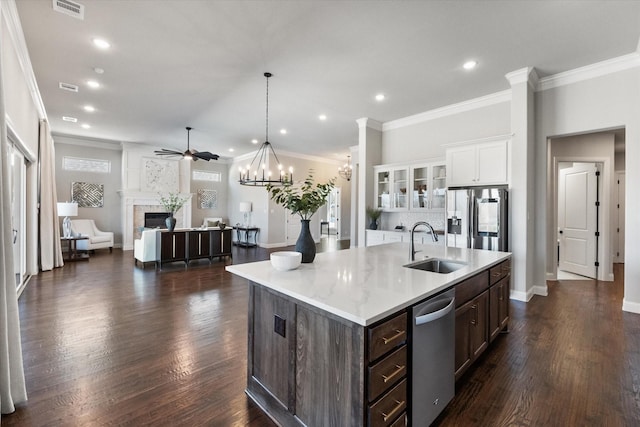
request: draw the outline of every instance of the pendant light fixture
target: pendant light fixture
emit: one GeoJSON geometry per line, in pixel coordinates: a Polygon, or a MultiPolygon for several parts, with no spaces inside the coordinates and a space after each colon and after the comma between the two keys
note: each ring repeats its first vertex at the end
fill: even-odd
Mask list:
{"type": "Polygon", "coordinates": [[[352,172],[353,168],[351,162],[351,157],[349,154],[347,162],[344,166],[338,168],[338,172],[340,176],[348,181],[350,181],[350,180],[352,176],[352,172]]]}
{"type": "Polygon", "coordinates": [[[288,173],[285,172],[268,138],[269,108],[269,78],[273,76],[270,72],[265,72],[266,82],[266,121],[265,140],[256,153],[251,163],[245,168],[240,167],[239,172],[240,176],[239,183],[246,186],[265,186],[270,185],[275,186],[293,182],[293,168],[289,168],[288,173]],[[275,160],[278,170],[275,177],[269,168],[267,170],[270,153],[275,160]]]}

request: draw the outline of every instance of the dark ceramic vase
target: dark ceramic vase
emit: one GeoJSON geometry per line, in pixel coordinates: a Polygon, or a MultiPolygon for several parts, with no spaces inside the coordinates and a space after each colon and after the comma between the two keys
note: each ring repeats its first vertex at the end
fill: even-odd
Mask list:
{"type": "Polygon", "coordinates": [[[369,227],[370,227],[371,230],[377,230],[377,221],[373,220],[372,220],[369,227]]]}
{"type": "Polygon", "coordinates": [[[165,221],[168,231],[172,231],[175,229],[176,223],[176,218],[172,217],[174,216],[168,216],[165,221]]]}
{"type": "Polygon", "coordinates": [[[301,231],[296,243],[295,248],[296,251],[302,253],[302,263],[312,263],[315,257],[316,253],[316,245],[314,240],[311,234],[309,226],[310,220],[301,220],[301,231]]]}

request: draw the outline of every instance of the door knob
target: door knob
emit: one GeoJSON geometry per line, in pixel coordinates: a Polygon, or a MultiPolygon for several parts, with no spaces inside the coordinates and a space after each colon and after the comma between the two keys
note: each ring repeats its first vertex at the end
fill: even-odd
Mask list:
{"type": "Polygon", "coordinates": [[[559,234],[563,234],[563,231],[561,230],[560,229],[559,234]]]}

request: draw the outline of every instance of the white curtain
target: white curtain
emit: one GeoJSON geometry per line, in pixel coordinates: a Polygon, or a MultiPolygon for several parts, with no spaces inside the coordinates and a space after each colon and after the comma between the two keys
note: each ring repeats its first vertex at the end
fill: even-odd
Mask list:
{"type": "MultiPolygon", "coordinates": [[[[13,412],[16,404],[26,401],[27,397],[26,392],[23,366],[17,298],[12,237],[12,218],[10,169],[5,111],[5,98],[3,82],[4,76],[0,58],[0,155],[1,159],[0,168],[0,413],[4,414],[13,412]]],[[[0,46],[5,41],[0,40],[0,46]]]]}
{"type": "Polygon", "coordinates": [[[64,265],[62,254],[60,236],[60,227],[58,222],[57,209],[57,196],[55,182],[55,153],[48,123],[43,120],[40,124],[39,135],[40,171],[40,267],[42,271],[47,271],[64,265]]]}

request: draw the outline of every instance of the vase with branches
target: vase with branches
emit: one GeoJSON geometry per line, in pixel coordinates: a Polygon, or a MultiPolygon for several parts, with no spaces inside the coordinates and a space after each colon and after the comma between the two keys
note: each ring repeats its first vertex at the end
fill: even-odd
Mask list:
{"type": "Polygon", "coordinates": [[[270,194],[271,199],[291,212],[300,216],[302,226],[300,235],[296,243],[296,251],[302,252],[302,263],[312,263],[316,252],[315,243],[311,235],[309,228],[310,219],[317,211],[321,207],[326,204],[328,197],[335,185],[335,178],[330,179],[327,183],[314,183],[313,170],[310,170],[309,174],[300,187],[296,188],[291,182],[287,181],[281,186],[266,185],[266,189],[270,194]]]}
{"type": "Polygon", "coordinates": [[[175,227],[176,223],[176,219],[174,217],[175,213],[180,210],[183,206],[189,199],[188,197],[182,197],[178,194],[174,193],[169,193],[166,197],[159,193],[158,193],[160,197],[159,200],[160,203],[166,211],[170,213],[170,216],[166,220],[167,229],[172,232],[175,227]]]}
{"type": "Polygon", "coordinates": [[[378,225],[378,222],[377,222],[380,217],[382,213],[382,209],[374,208],[370,207],[366,207],[366,213],[368,217],[369,217],[371,222],[370,223],[369,228],[373,230],[376,230],[378,225]]]}

